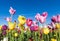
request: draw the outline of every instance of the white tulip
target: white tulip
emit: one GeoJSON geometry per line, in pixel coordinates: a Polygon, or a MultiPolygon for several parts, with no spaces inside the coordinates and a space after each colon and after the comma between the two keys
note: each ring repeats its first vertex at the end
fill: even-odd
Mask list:
{"type": "Polygon", "coordinates": [[[8,41],[8,37],[6,37],[2,40],[4,41],[8,41]]]}

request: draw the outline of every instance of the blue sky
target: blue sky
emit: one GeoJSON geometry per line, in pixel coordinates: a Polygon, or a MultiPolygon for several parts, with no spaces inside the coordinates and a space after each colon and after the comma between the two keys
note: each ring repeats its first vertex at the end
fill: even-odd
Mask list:
{"type": "Polygon", "coordinates": [[[10,16],[9,11],[10,6],[12,6],[15,10],[16,8],[16,12],[14,16],[13,15],[13,20],[16,20],[18,16],[19,15],[23,15],[27,18],[30,18],[34,20],[36,19],[34,18],[37,12],[38,14],[38,12],[41,13],[45,11],[49,12],[48,13],[48,17],[46,23],[48,23],[52,20],[49,19],[54,15],[60,14],[60,0],[0,0],[0,25],[3,24],[7,24],[7,23],[4,19],[5,17],[9,17],[10,16]]]}

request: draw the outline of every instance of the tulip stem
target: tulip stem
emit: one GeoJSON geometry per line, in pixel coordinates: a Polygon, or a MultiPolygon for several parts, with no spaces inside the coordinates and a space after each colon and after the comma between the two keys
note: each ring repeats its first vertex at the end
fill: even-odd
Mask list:
{"type": "Polygon", "coordinates": [[[56,37],[57,41],[58,41],[58,33],[56,31],[56,37]]]}
{"type": "MultiPolygon", "coordinates": [[[[51,34],[50,35],[52,39],[52,32],[51,30],[51,34]]],[[[52,28],[50,29],[52,30],[52,28]]]]}
{"type": "Polygon", "coordinates": [[[49,41],[49,35],[47,35],[48,41],[49,41]]]}

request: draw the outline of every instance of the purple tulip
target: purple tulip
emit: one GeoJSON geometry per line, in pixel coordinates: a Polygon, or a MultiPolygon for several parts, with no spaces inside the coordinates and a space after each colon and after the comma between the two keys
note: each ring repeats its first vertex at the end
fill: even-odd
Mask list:
{"type": "Polygon", "coordinates": [[[2,30],[7,30],[8,25],[7,27],[7,25],[3,25],[2,28],[2,30]]]}
{"type": "Polygon", "coordinates": [[[34,29],[32,25],[30,28],[31,31],[34,31],[34,29]]]}

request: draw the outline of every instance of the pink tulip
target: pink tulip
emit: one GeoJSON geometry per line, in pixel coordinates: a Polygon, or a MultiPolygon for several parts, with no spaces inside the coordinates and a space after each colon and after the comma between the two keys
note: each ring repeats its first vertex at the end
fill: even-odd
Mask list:
{"type": "Polygon", "coordinates": [[[54,29],[55,27],[55,26],[54,22],[51,22],[51,25],[54,29]]]}
{"type": "Polygon", "coordinates": [[[38,29],[38,25],[36,21],[33,21],[33,24],[30,28],[31,31],[37,31],[38,29]]]}
{"type": "Polygon", "coordinates": [[[43,12],[42,15],[43,16],[46,18],[47,18],[48,14],[47,12],[43,12]]]}
{"type": "Polygon", "coordinates": [[[43,14],[41,16],[38,12],[37,15],[34,17],[39,21],[41,22],[39,23],[44,23],[46,20],[48,13],[47,12],[43,12],[43,14]]]}
{"type": "Polygon", "coordinates": [[[33,22],[31,19],[27,19],[26,22],[27,26],[31,26],[33,22]]]}
{"type": "Polygon", "coordinates": [[[57,29],[58,28],[53,27],[50,25],[48,25],[48,27],[50,31],[51,32],[57,29]]]}
{"type": "Polygon", "coordinates": [[[31,26],[30,29],[32,31],[38,31],[38,26],[34,25],[36,26],[31,26]]]}
{"type": "Polygon", "coordinates": [[[34,17],[38,20],[36,21],[39,21],[40,15],[38,12],[37,15],[34,17]]]}
{"type": "Polygon", "coordinates": [[[50,22],[52,23],[48,25],[48,27],[50,30],[50,32],[55,31],[53,30],[57,29],[55,26],[54,22],[50,22]]]}
{"type": "Polygon", "coordinates": [[[57,16],[53,16],[51,20],[53,21],[51,22],[57,22],[57,16]]]}
{"type": "Polygon", "coordinates": [[[38,31],[38,26],[34,26],[34,31],[38,31]]]}
{"type": "Polygon", "coordinates": [[[51,29],[52,29],[51,25],[48,25],[48,28],[51,29]]]}
{"type": "Polygon", "coordinates": [[[40,23],[44,23],[46,20],[46,18],[42,16],[40,16],[40,21],[39,19],[40,23]]]}
{"type": "Polygon", "coordinates": [[[53,21],[51,22],[57,23],[55,22],[60,22],[60,15],[56,15],[58,16],[53,16],[51,20],[53,21]]]}
{"type": "Polygon", "coordinates": [[[11,6],[9,10],[9,11],[11,15],[15,14],[16,10],[14,10],[11,6]]]}
{"type": "Polygon", "coordinates": [[[11,18],[8,17],[4,19],[9,22],[10,20],[11,22],[11,18]]]}
{"type": "Polygon", "coordinates": [[[60,15],[57,15],[57,21],[60,22],[60,15]]]}
{"type": "Polygon", "coordinates": [[[48,13],[47,12],[43,12],[41,16],[40,14],[40,20],[38,20],[42,23],[44,23],[45,22],[48,15],[48,13]]]}
{"type": "Polygon", "coordinates": [[[33,25],[37,25],[37,22],[35,21],[33,21],[33,25]]]}

